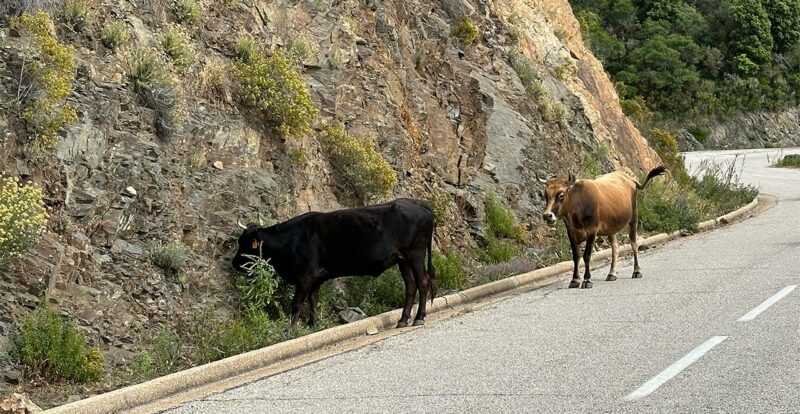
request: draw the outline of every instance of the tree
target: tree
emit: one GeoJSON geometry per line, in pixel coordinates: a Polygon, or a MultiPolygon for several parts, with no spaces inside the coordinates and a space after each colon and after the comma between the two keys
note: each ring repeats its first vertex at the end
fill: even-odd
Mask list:
{"type": "Polygon", "coordinates": [[[770,63],[772,59],[772,51],[774,44],[771,32],[771,25],[769,17],[760,0],[732,0],[730,10],[731,28],[730,39],[734,47],[732,57],[735,57],[737,62],[742,62],[740,55],[744,55],[752,62],[760,65],[770,63]]]}
{"type": "Polygon", "coordinates": [[[800,0],[762,0],[762,4],[768,15],[771,25],[771,32],[775,45],[775,49],[779,52],[784,52],[790,49],[800,38],[800,0]]]}

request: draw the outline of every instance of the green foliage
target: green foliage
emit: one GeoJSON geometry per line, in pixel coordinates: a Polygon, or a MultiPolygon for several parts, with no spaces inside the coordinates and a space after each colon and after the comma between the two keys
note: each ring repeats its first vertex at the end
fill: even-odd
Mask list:
{"type": "Polygon", "coordinates": [[[149,350],[144,351],[138,355],[134,363],[134,374],[139,378],[148,379],[169,374],[177,371],[183,369],[182,358],[182,351],[183,339],[174,331],[167,328],[161,328],[153,341],[152,345],[149,350]]]}
{"type": "Polygon", "coordinates": [[[734,47],[734,55],[743,55],[753,62],[758,64],[770,62],[772,58],[772,50],[774,45],[771,33],[771,25],[769,17],[760,0],[732,0],[729,10],[732,26],[730,37],[734,47]]]}
{"type": "Polygon", "coordinates": [[[776,167],[800,168],[800,155],[796,155],[787,155],[783,157],[775,163],[772,165],[776,167]]]}
{"type": "Polygon", "coordinates": [[[648,125],[652,120],[654,114],[648,107],[642,96],[636,96],[631,99],[620,99],[620,104],[624,113],[639,125],[648,125]]]}
{"type": "Polygon", "coordinates": [[[303,36],[296,36],[291,39],[286,49],[286,56],[300,66],[305,61],[317,53],[318,53],[318,49],[315,43],[307,37],[303,36]]]}
{"type": "Polygon", "coordinates": [[[32,15],[27,13],[11,20],[11,26],[20,32],[22,37],[29,40],[28,46],[24,52],[24,61],[19,81],[20,91],[31,91],[22,97],[23,115],[30,134],[28,145],[42,151],[53,147],[57,141],[57,134],[76,119],[75,110],[66,103],[68,95],[72,94],[76,71],[72,47],[60,44],[51,30],[53,23],[47,13],[40,11],[32,15]]]}
{"type": "Polygon", "coordinates": [[[449,290],[463,290],[469,287],[469,283],[463,259],[455,252],[449,251],[442,254],[437,253],[433,253],[433,264],[436,271],[436,281],[440,289],[449,290]]]}
{"type": "Polygon", "coordinates": [[[121,46],[125,45],[129,40],[129,33],[123,22],[119,21],[114,21],[104,27],[101,32],[101,42],[108,48],[115,51],[121,46]]]}
{"type": "Polygon", "coordinates": [[[536,73],[536,71],[530,59],[525,56],[520,52],[515,50],[509,54],[509,62],[517,74],[521,82],[531,96],[535,98],[540,105],[543,102],[547,95],[546,91],[543,86],[536,73]]]}
{"type": "Polygon", "coordinates": [[[776,51],[783,53],[788,51],[800,41],[800,0],[762,0],[761,2],[770,20],[770,30],[775,46],[776,51]]]}
{"type": "Polygon", "coordinates": [[[447,191],[440,189],[436,189],[429,194],[427,200],[431,207],[436,224],[440,224],[450,220],[455,205],[452,196],[447,191]]]}
{"type": "Polygon", "coordinates": [[[167,243],[157,242],[151,248],[150,257],[155,265],[167,271],[176,272],[180,271],[184,266],[191,252],[191,250],[178,241],[171,241],[167,243]]]}
{"type": "Polygon", "coordinates": [[[524,237],[524,227],[517,223],[511,212],[505,208],[499,199],[492,193],[486,195],[484,203],[485,215],[487,230],[491,235],[499,237],[504,237],[519,241],[523,241],[524,237]]]}
{"type": "Polygon", "coordinates": [[[478,38],[478,28],[473,22],[471,16],[465,15],[457,22],[453,34],[458,38],[460,42],[466,46],[472,45],[478,38]]]}
{"type": "Polygon", "coordinates": [[[601,145],[593,151],[584,155],[581,169],[579,173],[580,177],[592,179],[600,175],[604,172],[603,165],[607,163],[609,152],[608,147],[601,145]]]}
{"type": "Polygon", "coordinates": [[[161,55],[149,49],[135,48],[124,56],[128,76],[132,81],[135,90],[145,105],[155,110],[158,117],[158,134],[163,138],[168,138],[175,134],[182,127],[185,120],[185,114],[183,110],[183,98],[180,92],[178,82],[169,70],[167,65],[161,55]]]}
{"type": "Polygon", "coordinates": [[[237,58],[245,64],[249,64],[261,57],[261,51],[255,38],[248,35],[242,35],[237,37],[235,45],[235,53],[237,58]]]}
{"type": "Polygon", "coordinates": [[[344,179],[362,200],[367,201],[389,194],[397,183],[397,178],[394,170],[370,141],[365,139],[358,139],[348,134],[342,123],[326,126],[319,138],[326,151],[326,156],[333,167],[341,174],[344,179]]]}
{"type": "Polygon", "coordinates": [[[554,68],[554,71],[556,78],[562,81],[566,80],[568,76],[573,75],[576,69],[571,62],[567,61],[554,68]]]}
{"type": "Polygon", "coordinates": [[[374,315],[386,312],[394,309],[401,308],[404,304],[405,290],[403,280],[396,267],[393,267],[376,278],[371,276],[358,276],[350,277],[345,280],[345,300],[348,306],[358,306],[369,315],[374,315]]]}
{"type": "Polygon", "coordinates": [[[0,266],[2,266],[22,253],[33,245],[42,233],[47,223],[47,213],[43,199],[43,190],[32,182],[21,186],[18,177],[0,177],[0,266]]]}
{"type": "Polygon", "coordinates": [[[202,8],[200,3],[196,0],[177,0],[173,12],[175,21],[183,25],[192,26],[198,22],[202,14],[202,8]]]}
{"type": "Polygon", "coordinates": [[[479,252],[479,260],[485,263],[501,263],[506,262],[521,254],[522,250],[521,247],[507,240],[499,239],[491,234],[486,240],[486,244],[483,249],[479,252]]]}
{"type": "Polygon", "coordinates": [[[65,0],[64,5],[63,16],[65,24],[71,29],[77,32],[81,32],[90,24],[90,13],[91,5],[88,0],[65,0]]]}
{"type": "Polygon", "coordinates": [[[158,41],[159,46],[165,54],[171,58],[176,69],[181,72],[185,71],[194,63],[194,51],[191,44],[191,40],[187,34],[180,28],[176,26],[168,26],[159,38],[158,41]]]}
{"type": "Polygon", "coordinates": [[[637,206],[638,210],[639,226],[642,231],[655,233],[668,232],[684,229],[696,231],[699,218],[690,204],[690,199],[685,193],[675,186],[671,186],[660,181],[653,181],[639,198],[637,206]]]}
{"type": "Polygon", "coordinates": [[[712,131],[707,127],[702,126],[698,125],[693,125],[688,127],[688,131],[700,144],[704,143],[712,131]]]}
{"type": "Polygon", "coordinates": [[[34,312],[24,317],[21,322],[12,355],[34,373],[42,376],[49,381],[64,380],[77,383],[92,382],[99,380],[103,374],[103,356],[97,348],[88,345],[84,337],[73,324],[64,320],[52,310],[46,307],[40,307],[34,312]]]}
{"type": "Polygon", "coordinates": [[[258,257],[252,257],[253,260],[244,265],[246,276],[239,276],[236,281],[236,285],[240,295],[240,304],[241,308],[248,312],[263,312],[272,307],[276,307],[279,312],[280,308],[276,295],[279,285],[279,277],[273,266],[269,264],[269,260],[265,260],[258,257]]]}
{"type": "Polygon", "coordinates": [[[248,104],[261,110],[268,120],[272,122],[283,135],[293,137],[299,137],[310,133],[310,126],[316,115],[317,109],[312,100],[305,82],[292,63],[281,50],[275,50],[270,58],[260,56],[248,62],[244,61],[237,64],[237,76],[243,96],[244,101],[248,104]]]}

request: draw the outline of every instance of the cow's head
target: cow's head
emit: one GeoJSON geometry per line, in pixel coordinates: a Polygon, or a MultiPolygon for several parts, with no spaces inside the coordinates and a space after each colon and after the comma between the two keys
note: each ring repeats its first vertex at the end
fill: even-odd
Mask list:
{"type": "Polygon", "coordinates": [[[537,175],[538,180],[545,184],[544,196],[546,203],[545,210],[542,217],[547,223],[551,225],[555,224],[558,218],[562,216],[560,212],[563,203],[569,190],[575,182],[575,177],[571,172],[567,179],[555,176],[548,179],[541,178],[537,175]]]}
{"type": "Polygon", "coordinates": [[[257,225],[252,223],[245,226],[240,224],[238,225],[244,230],[238,240],[238,249],[232,260],[232,264],[234,269],[242,271],[245,264],[252,260],[247,256],[255,256],[260,257],[262,253],[260,234],[260,227],[257,225]]]}

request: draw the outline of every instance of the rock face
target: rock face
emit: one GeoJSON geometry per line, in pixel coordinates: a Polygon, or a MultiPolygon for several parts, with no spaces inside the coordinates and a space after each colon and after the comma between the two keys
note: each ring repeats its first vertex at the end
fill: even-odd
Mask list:
{"type": "MultiPolygon", "coordinates": [[[[566,0],[528,1],[499,0],[383,1],[346,0],[334,2],[241,0],[233,6],[211,1],[191,34],[198,62],[180,78],[189,118],[183,131],[169,143],[158,139],[154,111],[141,104],[127,80],[121,56],[105,49],[93,35],[63,34],[61,40],[75,44],[80,71],[70,103],[76,107],[79,120],[65,131],[45,163],[26,160],[16,145],[25,134],[13,105],[22,42],[11,35],[6,20],[0,20],[0,170],[1,173],[27,176],[45,188],[51,215],[48,234],[25,257],[1,272],[0,325],[11,326],[22,311],[47,299],[75,318],[107,355],[121,355],[152,336],[158,326],[175,323],[206,304],[233,306],[229,265],[238,232],[237,222],[282,220],[310,210],[329,210],[355,204],[334,178],[314,136],[283,141],[238,101],[235,91],[221,94],[202,85],[204,66],[214,58],[231,66],[234,40],[239,33],[250,33],[267,51],[305,38],[314,50],[304,60],[306,81],[322,118],[342,120],[352,134],[372,137],[399,176],[393,196],[427,197],[434,188],[452,193],[457,206],[453,219],[437,229],[437,245],[448,248],[473,248],[470,230],[481,225],[484,194],[494,191],[523,222],[537,220],[542,208],[536,171],[561,172],[578,169],[585,155],[605,146],[610,156],[603,167],[644,170],[659,160],[621,110],[612,83],[583,43],[578,24],[566,0]],[[550,118],[523,85],[508,58],[516,49],[529,59],[550,108],[563,107],[563,117],[550,118]],[[177,276],[155,267],[150,259],[153,243],[177,240],[191,249],[187,263],[177,276]],[[468,14],[478,27],[477,43],[465,47],[452,35],[454,23],[468,14]]],[[[101,0],[99,17],[122,19],[140,45],[152,44],[164,22],[163,12],[129,0],[101,0]]]]}
{"type": "Polygon", "coordinates": [[[706,130],[704,136],[696,132],[693,133],[685,129],[681,130],[681,146],[683,150],[714,149],[730,149],[784,147],[793,147],[800,146],[800,108],[789,108],[789,109],[777,112],[754,112],[742,113],[723,120],[709,120],[699,125],[706,130]]]}

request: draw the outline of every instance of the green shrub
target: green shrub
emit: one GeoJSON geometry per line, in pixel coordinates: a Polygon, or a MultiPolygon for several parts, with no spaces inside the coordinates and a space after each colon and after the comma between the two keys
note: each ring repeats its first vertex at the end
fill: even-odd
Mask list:
{"type": "Polygon", "coordinates": [[[83,31],[90,24],[90,15],[91,5],[88,0],[65,0],[64,5],[63,16],[65,24],[71,29],[77,32],[83,31]]]}
{"type": "Polygon", "coordinates": [[[57,141],[57,134],[76,119],[75,110],[66,103],[68,95],[72,94],[76,71],[72,47],[60,44],[54,34],[50,32],[53,25],[49,15],[42,10],[32,15],[26,13],[17,18],[12,19],[11,26],[20,32],[21,36],[30,40],[29,45],[24,52],[25,60],[19,90],[29,92],[21,98],[23,109],[23,117],[31,134],[28,144],[35,150],[42,151],[53,147],[57,141]]]}
{"type": "Polygon", "coordinates": [[[484,201],[485,217],[487,230],[490,235],[500,237],[504,237],[519,241],[524,240],[524,227],[517,223],[511,212],[506,209],[497,197],[493,194],[487,194],[484,201]]]}
{"type": "Polygon", "coordinates": [[[464,267],[463,259],[454,252],[444,252],[443,254],[433,253],[433,262],[436,273],[436,281],[440,289],[449,290],[463,290],[469,287],[469,282],[467,278],[467,273],[464,267]]]}
{"type": "Polygon", "coordinates": [[[134,89],[145,105],[156,111],[157,118],[158,135],[164,138],[169,138],[181,129],[185,120],[185,114],[183,110],[183,98],[179,90],[178,82],[170,72],[161,55],[149,49],[137,48],[130,52],[124,57],[129,77],[133,82],[134,89]]]}
{"type": "Polygon", "coordinates": [[[229,73],[230,67],[226,62],[219,58],[213,57],[208,60],[199,74],[200,86],[205,93],[212,97],[217,97],[229,100],[231,88],[231,81],[229,73]]]}
{"type": "Polygon", "coordinates": [[[177,1],[173,10],[175,21],[183,25],[191,26],[195,25],[202,15],[202,8],[200,4],[197,0],[177,0],[177,1]]]}
{"type": "Polygon", "coordinates": [[[256,257],[252,257],[253,260],[244,265],[246,276],[239,276],[236,281],[236,285],[240,295],[240,304],[241,308],[248,311],[263,312],[270,307],[280,306],[277,300],[276,295],[279,285],[279,277],[269,261],[256,257]]]}
{"type": "Polygon", "coordinates": [[[43,190],[32,182],[21,186],[17,177],[0,177],[0,267],[19,255],[34,244],[45,228],[47,221],[47,214],[43,199],[43,190]]]}
{"type": "Polygon", "coordinates": [[[99,380],[103,374],[103,356],[97,348],[88,345],[84,337],[73,324],[64,320],[52,310],[46,307],[41,307],[34,312],[24,317],[21,322],[13,355],[17,359],[34,373],[43,376],[47,381],[66,380],[72,382],[93,382],[99,380]]]}
{"type": "Polygon", "coordinates": [[[601,145],[590,153],[584,154],[582,166],[580,173],[580,177],[592,179],[602,174],[603,173],[603,169],[602,165],[606,162],[609,154],[609,149],[605,146],[601,145]]]}
{"type": "Polygon", "coordinates": [[[507,240],[499,239],[491,235],[487,238],[485,247],[479,252],[479,260],[485,263],[501,263],[506,262],[517,256],[521,253],[521,247],[507,240]]]}
{"type": "Polygon", "coordinates": [[[259,109],[277,128],[284,136],[299,137],[310,133],[310,125],[314,120],[317,110],[311,98],[305,82],[292,63],[281,50],[277,50],[269,57],[259,57],[249,62],[240,62],[237,66],[237,77],[246,103],[259,109]]]}
{"type": "Polygon", "coordinates": [[[150,255],[151,259],[155,265],[167,271],[176,272],[180,271],[184,266],[191,252],[191,250],[178,241],[172,241],[167,243],[163,243],[159,242],[154,244],[151,249],[150,255]]]}
{"type": "Polygon", "coordinates": [[[520,51],[516,50],[509,54],[509,62],[521,81],[526,90],[536,101],[537,105],[541,106],[544,101],[546,103],[547,93],[544,87],[538,77],[535,69],[531,60],[525,56],[520,51]]]}
{"type": "Polygon", "coordinates": [[[575,68],[571,62],[567,61],[556,67],[554,71],[556,78],[562,81],[566,80],[568,76],[574,74],[575,68]]]}
{"type": "Polygon", "coordinates": [[[126,44],[129,40],[129,33],[123,22],[118,21],[114,21],[104,27],[101,32],[101,40],[105,47],[115,51],[120,47],[126,44]]]}
{"type": "Polygon", "coordinates": [[[165,375],[181,370],[184,367],[182,363],[182,338],[173,330],[166,328],[161,328],[153,341],[151,348],[138,355],[134,363],[134,372],[137,377],[147,379],[165,375]]]}
{"type": "Polygon", "coordinates": [[[777,167],[781,167],[800,168],[800,155],[791,154],[793,155],[786,155],[776,162],[773,166],[777,167]]]}
{"type": "Polygon", "coordinates": [[[366,276],[358,276],[350,277],[345,280],[345,300],[348,306],[356,306],[360,308],[369,315],[374,315],[386,312],[395,309],[403,307],[404,303],[405,291],[404,282],[397,268],[393,267],[378,277],[366,276]]]}
{"type": "Polygon", "coordinates": [[[344,178],[362,200],[367,201],[389,194],[397,182],[396,173],[371,142],[358,139],[349,135],[341,123],[326,126],[319,138],[326,151],[326,155],[330,163],[344,178]]]}
{"type": "Polygon", "coordinates": [[[460,40],[460,42],[466,46],[472,45],[478,38],[478,28],[473,22],[470,16],[463,16],[457,23],[454,31],[454,35],[460,40]]]}
{"type": "Polygon", "coordinates": [[[628,99],[620,98],[620,104],[622,109],[625,114],[636,122],[640,127],[643,125],[647,125],[651,122],[654,115],[652,111],[648,107],[642,96],[635,96],[634,98],[628,99]]]}
{"type": "Polygon", "coordinates": [[[641,231],[653,233],[670,232],[683,229],[694,231],[698,230],[699,217],[689,195],[682,191],[676,186],[667,184],[661,181],[652,181],[639,197],[637,204],[639,227],[641,231]]]}
{"type": "Polygon", "coordinates": [[[688,128],[688,132],[699,142],[703,144],[711,133],[711,130],[707,127],[697,125],[693,125],[688,128]]]}
{"type": "Polygon", "coordinates": [[[450,219],[454,212],[453,212],[455,205],[452,196],[447,191],[440,189],[436,189],[429,194],[427,200],[432,210],[436,224],[440,224],[450,219]]]}
{"type": "Polygon", "coordinates": [[[308,38],[304,36],[297,36],[292,38],[286,49],[286,56],[300,66],[305,61],[318,52],[316,44],[308,38]]]}
{"type": "Polygon", "coordinates": [[[191,40],[185,32],[178,27],[172,26],[168,26],[159,38],[159,45],[166,55],[171,58],[176,69],[180,72],[187,70],[194,63],[194,51],[191,45],[191,40]]]}
{"type": "Polygon", "coordinates": [[[235,50],[236,57],[246,64],[250,64],[261,57],[261,50],[255,38],[248,35],[241,35],[236,39],[235,50]]]}

